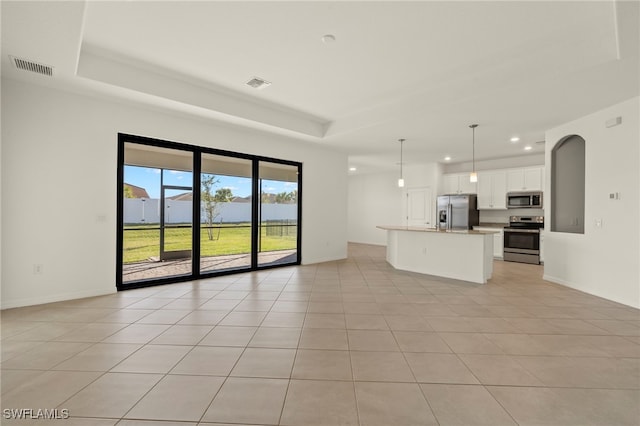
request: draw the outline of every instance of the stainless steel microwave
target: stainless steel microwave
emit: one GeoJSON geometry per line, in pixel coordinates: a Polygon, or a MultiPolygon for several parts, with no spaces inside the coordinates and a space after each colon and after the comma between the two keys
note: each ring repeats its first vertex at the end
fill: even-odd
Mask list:
{"type": "Polygon", "coordinates": [[[506,204],[508,209],[524,208],[543,208],[543,196],[542,192],[539,191],[535,192],[511,192],[507,193],[506,200],[506,204]]]}

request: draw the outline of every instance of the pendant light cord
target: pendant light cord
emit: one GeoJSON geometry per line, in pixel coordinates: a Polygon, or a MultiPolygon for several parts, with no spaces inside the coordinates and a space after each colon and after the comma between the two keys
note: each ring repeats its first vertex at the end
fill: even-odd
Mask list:
{"type": "Polygon", "coordinates": [[[406,139],[397,139],[400,143],[400,176],[398,180],[398,187],[402,188],[403,186],[404,188],[403,169],[403,143],[406,139]]]}
{"type": "Polygon", "coordinates": [[[471,128],[472,128],[472,173],[475,172],[475,128],[478,127],[478,124],[473,124],[468,126],[471,128]]]}
{"type": "Polygon", "coordinates": [[[400,145],[401,143],[400,160],[400,179],[403,179],[403,142],[406,140],[404,139],[399,139],[400,145]]]}

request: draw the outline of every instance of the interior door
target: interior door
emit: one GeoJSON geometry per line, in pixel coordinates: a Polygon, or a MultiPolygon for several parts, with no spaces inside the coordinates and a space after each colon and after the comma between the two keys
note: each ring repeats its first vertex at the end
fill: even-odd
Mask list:
{"type": "Polygon", "coordinates": [[[425,187],[421,188],[412,188],[407,190],[407,222],[408,226],[434,227],[433,218],[433,205],[432,192],[430,187],[425,187]]]}

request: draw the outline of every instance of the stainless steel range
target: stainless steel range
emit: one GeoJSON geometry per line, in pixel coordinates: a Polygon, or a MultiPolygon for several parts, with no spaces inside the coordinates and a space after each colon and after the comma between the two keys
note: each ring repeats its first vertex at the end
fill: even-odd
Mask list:
{"type": "Polygon", "coordinates": [[[505,261],[509,261],[534,264],[540,264],[540,230],[544,228],[544,216],[510,216],[509,226],[504,228],[504,250],[503,257],[505,261]]]}

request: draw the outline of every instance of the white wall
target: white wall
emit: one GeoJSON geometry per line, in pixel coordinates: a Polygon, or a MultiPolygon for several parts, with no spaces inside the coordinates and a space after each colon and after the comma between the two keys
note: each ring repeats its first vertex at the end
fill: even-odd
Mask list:
{"type": "Polygon", "coordinates": [[[412,188],[431,187],[433,202],[432,214],[435,215],[435,199],[437,195],[438,176],[442,173],[436,162],[423,165],[414,165],[405,167],[403,173],[405,181],[405,188],[397,187],[398,172],[390,172],[349,176],[348,195],[348,240],[352,242],[381,245],[387,245],[386,231],[377,229],[377,225],[406,225],[406,191],[412,188]]]}
{"type": "MultiPolygon", "coordinates": [[[[2,232],[3,226],[2,212],[3,198],[3,192],[2,177],[4,173],[2,168],[3,160],[2,151],[3,153],[3,144],[2,142],[4,138],[0,136],[0,290],[4,287],[3,286],[2,275],[2,255],[3,237],[2,232]]],[[[2,127],[2,120],[0,117],[0,135],[3,135],[4,135],[4,131],[2,127]]],[[[2,292],[0,291],[0,307],[2,306],[2,292]]],[[[2,83],[0,78],[0,96],[2,92],[2,83]]],[[[0,6],[0,23],[1,21],[1,12],[2,8],[0,6]]]]}
{"type": "MultiPolygon", "coordinates": [[[[577,134],[585,139],[586,154],[585,187],[585,234],[546,232],[544,278],[579,290],[634,307],[640,307],[640,98],[637,97],[550,130],[546,134],[546,193],[550,195],[551,152],[556,143],[568,135],[577,134]],[[605,121],[618,116],[622,117],[622,124],[611,128],[605,126],[605,121]],[[611,200],[609,193],[620,193],[620,200],[611,200]],[[595,226],[596,220],[602,220],[602,227],[595,226]]],[[[551,197],[546,197],[546,223],[550,223],[551,197]]]]}
{"type": "Polygon", "coordinates": [[[379,225],[391,225],[400,223],[402,212],[401,205],[403,192],[397,185],[398,173],[377,173],[373,174],[355,175],[349,176],[348,183],[348,241],[367,244],[386,245],[386,231],[375,228],[379,225]]]}
{"type": "Polygon", "coordinates": [[[347,156],[310,143],[199,119],[192,119],[8,80],[2,80],[2,87],[2,277],[2,308],[14,307],[115,292],[116,238],[116,192],[117,133],[121,132],[162,139],[302,162],[303,166],[302,208],[302,259],[305,264],[346,258],[346,208],[347,156]],[[34,274],[34,264],[42,265],[42,274],[34,274]],[[330,209],[326,208],[328,199],[332,203],[330,209]]]}

